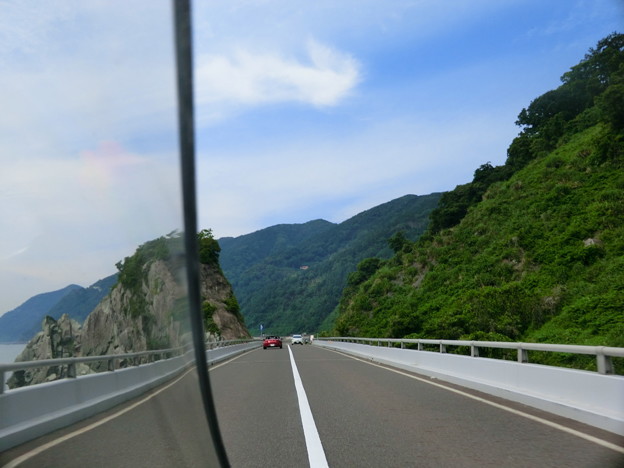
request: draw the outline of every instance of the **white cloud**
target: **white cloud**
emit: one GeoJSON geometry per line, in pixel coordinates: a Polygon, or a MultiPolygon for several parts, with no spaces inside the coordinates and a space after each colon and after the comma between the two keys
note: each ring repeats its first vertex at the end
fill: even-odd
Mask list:
{"type": "Polygon", "coordinates": [[[307,61],[282,57],[279,53],[253,52],[239,48],[230,55],[203,54],[198,57],[196,71],[197,100],[201,106],[216,102],[231,104],[256,105],[270,103],[292,101],[300,102],[319,107],[336,105],[348,95],[360,81],[360,64],[352,56],[310,39],[307,45],[307,61]]]}
{"type": "Polygon", "coordinates": [[[0,178],[0,216],[5,222],[0,233],[0,278],[4,284],[20,284],[3,293],[3,312],[20,303],[14,296],[23,298],[26,290],[32,295],[62,287],[70,283],[78,283],[87,286],[99,279],[115,272],[115,263],[133,252],[138,245],[176,229],[180,229],[182,224],[177,154],[135,153],[127,150],[118,142],[110,141],[65,157],[16,158],[10,161],[4,161],[0,178]]]}

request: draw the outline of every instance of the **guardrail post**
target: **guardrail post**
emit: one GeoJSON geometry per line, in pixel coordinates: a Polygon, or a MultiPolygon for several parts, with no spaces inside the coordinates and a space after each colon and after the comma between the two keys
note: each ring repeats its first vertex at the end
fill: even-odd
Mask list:
{"type": "Polygon", "coordinates": [[[528,356],[528,352],[527,350],[522,348],[523,347],[519,347],[517,351],[517,359],[519,363],[528,363],[529,361],[528,356]]]}
{"type": "Polygon", "coordinates": [[[0,384],[1,382],[0,389],[0,394],[1,396],[4,392],[5,382],[5,372],[2,370],[0,370],[0,384]]]}
{"type": "Polygon", "coordinates": [[[400,345],[401,349],[404,349],[405,347],[404,342],[402,341],[400,341],[400,345]]]}
{"type": "Polygon", "coordinates": [[[440,344],[440,349],[439,347],[440,353],[446,353],[446,345],[445,345],[441,343],[440,344]]]}
{"type": "Polygon", "coordinates": [[[111,372],[114,371],[114,358],[112,358],[107,361],[107,370],[111,372]]]}
{"type": "Polygon", "coordinates": [[[77,373],[76,372],[76,367],[75,363],[70,363],[68,364],[67,373],[67,377],[70,378],[76,378],[77,373]]]}
{"type": "Polygon", "coordinates": [[[600,374],[614,374],[613,364],[610,356],[608,356],[601,352],[596,355],[597,363],[597,369],[600,374]]]}
{"type": "Polygon", "coordinates": [[[473,344],[471,346],[471,357],[479,357],[479,351],[478,347],[473,344]]]}
{"type": "Polygon", "coordinates": [[[417,348],[420,352],[421,351],[423,350],[423,345],[419,340],[417,348]]]}

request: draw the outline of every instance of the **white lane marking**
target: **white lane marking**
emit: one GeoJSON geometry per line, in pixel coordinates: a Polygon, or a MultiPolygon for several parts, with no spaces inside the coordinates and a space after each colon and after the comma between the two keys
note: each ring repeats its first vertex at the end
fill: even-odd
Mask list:
{"type": "Polygon", "coordinates": [[[152,394],[113,414],[93,423],[40,446],[14,459],[1,468],[13,468],[44,451],[49,449],[63,442],[89,431],[114,419],[132,410],[142,404],[153,398],[175,384],[183,378],[196,368],[192,367],[179,377],[162,388],[156,391],[152,394]]]}
{"type": "Polygon", "coordinates": [[[309,463],[311,468],[323,468],[328,466],[325,454],[311,410],[308,401],[292,352],[289,346],[288,349],[300,411],[301,419],[303,427],[309,463]]]}
{"type": "Polygon", "coordinates": [[[340,352],[340,351],[324,348],[353,359],[368,364],[420,381],[458,394],[520,416],[559,430],[618,452],[624,454],[624,448],[617,445],[582,432],[576,430],[522,411],[512,408],[503,405],[441,384],[394,369],[340,352]]]}

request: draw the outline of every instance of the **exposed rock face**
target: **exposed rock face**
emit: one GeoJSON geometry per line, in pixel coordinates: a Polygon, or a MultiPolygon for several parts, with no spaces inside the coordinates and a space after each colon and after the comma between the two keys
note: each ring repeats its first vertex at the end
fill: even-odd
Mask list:
{"type": "MultiPolygon", "coordinates": [[[[16,361],[25,361],[76,356],[88,356],[120,354],[181,346],[190,340],[185,271],[179,267],[174,271],[173,263],[162,260],[147,261],[142,268],[141,279],[134,288],[125,287],[120,281],[87,317],[82,327],[66,315],[62,316],[58,322],[47,316],[42,325],[43,330],[33,338],[16,361]]],[[[250,336],[244,325],[231,287],[218,266],[201,264],[200,273],[200,289],[203,302],[209,302],[213,321],[218,329],[217,335],[224,339],[244,338],[250,336]]],[[[9,381],[10,388],[33,384],[65,377],[67,373],[66,365],[59,368],[35,369],[16,372],[9,381]]],[[[77,374],[107,370],[108,362],[100,361],[77,367],[77,374]]],[[[127,363],[119,359],[114,366],[123,368],[127,363]]]]}
{"type": "MultiPolygon", "coordinates": [[[[133,293],[119,284],[113,288],[111,292],[89,315],[85,321],[82,333],[82,356],[96,355],[117,354],[180,346],[182,342],[183,331],[178,321],[174,320],[173,313],[177,301],[185,296],[185,288],[174,278],[165,261],[158,260],[148,264],[146,268],[148,269],[141,293],[145,300],[145,310],[138,314],[130,314],[133,293]]],[[[107,363],[102,362],[91,366],[101,371],[107,363]]]]}
{"type": "MultiPolygon", "coordinates": [[[[47,359],[65,358],[80,355],[81,339],[81,329],[80,324],[64,313],[58,321],[47,315],[42,322],[42,331],[35,335],[15,361],[20,362],[47,359]]],[[[7,383],[10,388],[18,387],[66,377],[68,372],[68,366],[53,366],[46,368],[33,368],[14,372],[7,383]]],[[[87,365],[78,365],[77,374],[84,374],[92,372],[87,365]]]]}
{"type": "Polygon", "coordinates": [[[200,293],[203,300],[207,301],[216,308],[212,315],[212,319],[219,329],[222,338],[226,340],[240,338],[247,338],[251,336],[243,323],[241,316],[228,310],[226,303],[234,297],[232,288],[230,284],[219,269],[214,266],[205,264],[200,264],[200,293]]]}

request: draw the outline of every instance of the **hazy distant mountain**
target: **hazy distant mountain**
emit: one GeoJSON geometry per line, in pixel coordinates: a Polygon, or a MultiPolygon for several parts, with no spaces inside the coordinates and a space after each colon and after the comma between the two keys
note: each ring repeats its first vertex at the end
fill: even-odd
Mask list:
{"type": "Polygon", "coordinates": [[[63,313],[67,313],[74,319],[81,322],[110,290],[117,280],[115,274],[97,282],[93,285],[86,288],[73,284],[59,290],[37,295],[29,299],[21,305],[0,317],[0,342],[6,343],[15,342],[28,342],[41,328],[41,323],[46,314],[58,319],[63,313]]]}
{"type": "Polygon", "coordinates": [[[392,253],[387,240],[398,232],[403,232],[406,238],[415,241],[426,228],[429,220],[428,215],[436,206],[441,193],[424,196],[408,195],[363,212],[339,224],[318,220],[296,225],[277,225],[241,237],[218,239],[221,247],[220,263],[225,275],[231,283],[250,331],[257,334],[260,323],[270,333],[286,334],[294,332],[317,331],[323,322],[327,320],[335,309],[349,273],[355,270],[360,261],[369,257],[389,258],[392,253]]]}
{"type": "Polygon", "coordinates": [[[40,328],[42,319],[49,313],[50,309],[56,305],[62,298],[74,291],[82,289],[80,286],[73,284],[62,289],[55,291],[37,295],[29,299],[21,305],[0,317],[0,342],[27,342],[40,328]]]}
{"type": "Polygon", "coordinates": [[[50,310],[47,314],[56,319],[58,319],[65,313],[78,322],[82,323],[88,315],[110,291],[117,281],[117,273],[101,280],[86,288],[76,289],[65,296],[54,306],[50,310]]]}

